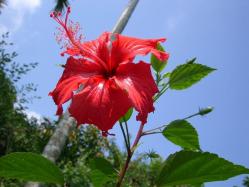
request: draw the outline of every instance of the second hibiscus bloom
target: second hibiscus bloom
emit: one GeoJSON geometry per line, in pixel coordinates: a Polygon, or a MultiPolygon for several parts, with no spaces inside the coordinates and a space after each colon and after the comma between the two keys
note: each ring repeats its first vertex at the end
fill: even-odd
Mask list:
{"type": "Polygon", "coordinates": [[[168,54],[156,49],[157,43],[165,41],[165,39],[141,39],[129,37],[118,34],[114,34],[106,32],[101,35],[98,39],[92,41],[84,42],[77,40],[72,26],[67,24],[68,12],[65,21],[63,21],[53,14],[52,16],[64,29],[70,43],[64,53],[70,55],[65,66],[62,76],[54,89],[50,94],[58,106],[57,115],[63,114],[62,105],[66,102],[72,99],[69,109],[69,113],[76,119],[78,124],[92,124],[96,126],[105,133],[131,108],[135,108],[138,112],[137,119],[144,125],[147,121],[148,113],[154,111],[153,102],[153,97],[158,91],[150,69],[150,65],[142,61],[134,64],[135,55],[146,55],[150,53],[154,54],[158,59],[163,60],[168,59],[168,54]]]}

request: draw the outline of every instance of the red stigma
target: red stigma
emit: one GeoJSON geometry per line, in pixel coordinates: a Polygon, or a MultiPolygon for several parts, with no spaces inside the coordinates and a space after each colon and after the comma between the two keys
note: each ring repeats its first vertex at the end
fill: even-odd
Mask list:
{"type": "MultiPolygon", "coordinates": [[[[73,46],[79,49],[82,42],[83,37],[82,36],[79,32],[81,29],[79,24],[78,23],[74,23],[70,20],[69,19],[69,15],[71,11],[71,7],[67,7],[67,11],[64,18],[61,12],[55,12],[55,11],[50,14],[50,17],[54,19],[61,27],[58,28],[58,32],[59,31],[56,35],[56,39],[59,44],[63,43],[62,44],[62,47],[67,49],[68,48],[72,48],[73,46]]],[[[64,53],[62,53],[61,56],[64,56],[64,53]]]]}

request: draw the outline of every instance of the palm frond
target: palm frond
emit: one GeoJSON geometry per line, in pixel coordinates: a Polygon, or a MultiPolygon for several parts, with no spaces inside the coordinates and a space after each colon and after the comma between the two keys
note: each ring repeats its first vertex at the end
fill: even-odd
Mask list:
{"type": "Polygon", "coordinates": [[[54,7],[54,11],[58,12],[62,12],[64,9],[65,8],[69,6],[69,4],[68,0],[56,0],[56,6],[54,7]]]}
{"type": "Polygon", "coordinates": [[[4,0],[0,0],[0,8],[4,8],[3,7],[6,3],[6,1],[4,0]]]}

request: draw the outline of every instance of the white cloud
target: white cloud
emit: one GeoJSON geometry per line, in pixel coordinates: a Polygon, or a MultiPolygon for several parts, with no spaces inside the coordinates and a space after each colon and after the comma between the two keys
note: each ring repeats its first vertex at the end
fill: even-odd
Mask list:
{"type": "Polygon", "coordinates": [[[7,30],[11,32],[15,32],[22,26],[25,16],[32,14],[41,6],[41,0],[10,0],[8,1],[7,2],[7,6],[4,7],[2,11],[2,15],[0,17],[0,23],[1,21],[0,30],[0,34],[7,30]]]}
{"type": "Polygon", "coordinates": [[[13,9],[18,11],[22,10],[31,12],[31,13],[41,5],[41,0],[11,0],[8,2],[8,6],[13,9]]]}
{"type": "Polygon", "coordinates": [[[38,124],[40,124],[44,122],[44,120],[42,116],[43,115],[41,115],[36,112],[28,110],[25,110],[24,112],[27,116],[28,120],[32,120],[34,117],[36,119],[38,124]]]}

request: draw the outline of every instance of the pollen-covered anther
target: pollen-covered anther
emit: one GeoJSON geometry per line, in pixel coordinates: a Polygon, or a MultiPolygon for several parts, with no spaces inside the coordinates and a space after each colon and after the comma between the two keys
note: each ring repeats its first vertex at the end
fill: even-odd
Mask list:
{"type": "MultiPolygon", "coordinates": [[[[70,48],[76,48],[80,50],[80,46],[82,42],[83,38],[84,37],[80,34],[79,33],[81,29],[81,28],[78,22],[75,23],[70,20],[69,19],[69,15],[71,11],[71,8],[69,7],[68,6],[67,11],[65,16],[66,17],[62,16],[61,12],[55,12],[55,11],[50,14],[50,18],[51,16],[60,26],[58,29],[57,27],[58,33],[56,33],[56,40],[62,47],[63,48],[67,49],[66,50],[70,48]]],[[[65,51],[60,55],[63,56],[64,56],[65,51]]]]}

